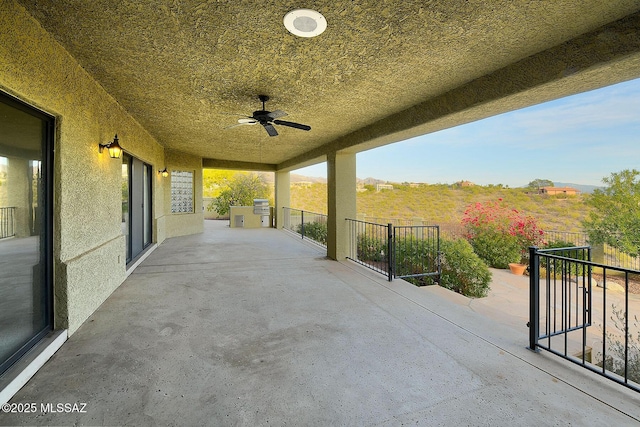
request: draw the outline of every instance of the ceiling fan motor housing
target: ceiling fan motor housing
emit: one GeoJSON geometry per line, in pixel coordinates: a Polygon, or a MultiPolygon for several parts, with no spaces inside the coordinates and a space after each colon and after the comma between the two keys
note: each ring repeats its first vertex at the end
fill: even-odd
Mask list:
{"type": "Polygon", "coordinates": [[[262,123],[263,122],[268,122],[272,120],[272,119],[269,115],[271,112],[264,110],[258,110],[253,112],[253,118],[257,120],[262,123]]]}

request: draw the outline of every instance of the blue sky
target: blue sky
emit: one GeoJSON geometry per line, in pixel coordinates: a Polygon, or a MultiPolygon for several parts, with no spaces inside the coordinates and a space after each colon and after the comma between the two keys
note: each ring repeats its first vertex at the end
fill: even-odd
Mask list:
{"type": "MultiPolygon", "coordinates": [[[[640,169],[640,78],[631,81],[519,110],[454,128],[414,138],[357,154],[357,177],[362,178],[371,177],[396,182],[453,183],[462,180],[469,180],[481,185],[502,184],[512,187],[523,186],[537,178],[560,182],[591,185],[602,185],[602,178],[625,169],[640,169]]],[[[326,177],[326,163],[293,171],[297,174],[326,177]]]]}

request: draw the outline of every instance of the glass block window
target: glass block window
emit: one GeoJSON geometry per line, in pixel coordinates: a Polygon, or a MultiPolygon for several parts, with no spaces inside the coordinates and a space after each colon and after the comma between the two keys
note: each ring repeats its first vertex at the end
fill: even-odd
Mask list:
{"type": "Polygon", "coordinates": [[[171,170],[171,213],[194,213],[194,173],[191,171],[181,171],[171,170]]]}

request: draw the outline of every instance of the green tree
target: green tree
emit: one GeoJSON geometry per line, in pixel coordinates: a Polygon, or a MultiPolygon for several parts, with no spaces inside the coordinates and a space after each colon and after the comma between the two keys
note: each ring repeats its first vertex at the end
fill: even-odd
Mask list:
{"type": "Polygon", "coordinates": [[[203,196],[213,198],[218,197],[226,182],[232,180],[236,174],[249,174],[246,172],[239,172],[231,170],[205,169],[203,171],[203,196]]]}
{"type": "Polygon", "coordinates": [[[602,182],[608,185],[603,190],[597,189],[586,199],[585,203],[593,208],[582,224],[587,231],[591,244],[604,243],[632,256],[637,256],[640,252],[640,172],[634,169],[630,170],[626,169],[618,173],[612,173],[610,177],[603,178],[602,182]]]}
{"type": "Polygon", "coordinates": [[[220,216],[226,215],[229,211],[231,206],[253,206],[253,199],[260,198],[264,199],[269,197],[269,188],[261,176],[253,174],[236,174],[232,179],[225,182],[219,196],[208,206],[208,210],[216,210],[220,216]]]}
{"type": "Polygon", "coordinates": [[[540,188],[545,187],[553,187],[554,183],[550,180],[544,179],[536,179],[532,181],[526,186],[531,190],[536,190],[534,191],[539,192],[540,188]]]}

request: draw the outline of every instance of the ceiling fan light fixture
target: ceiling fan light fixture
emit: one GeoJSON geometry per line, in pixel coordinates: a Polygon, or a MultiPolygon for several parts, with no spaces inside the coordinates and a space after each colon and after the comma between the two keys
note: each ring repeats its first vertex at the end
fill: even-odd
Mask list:
{"type": "Polygon", "coordinates": [[[291,33],[300,37],[314,37],[323,33],[327,27],[327,22],[324,16],[318,12],[310,9],[296,9],[287,13],[284,18],[284,27],[291,33]]]}

